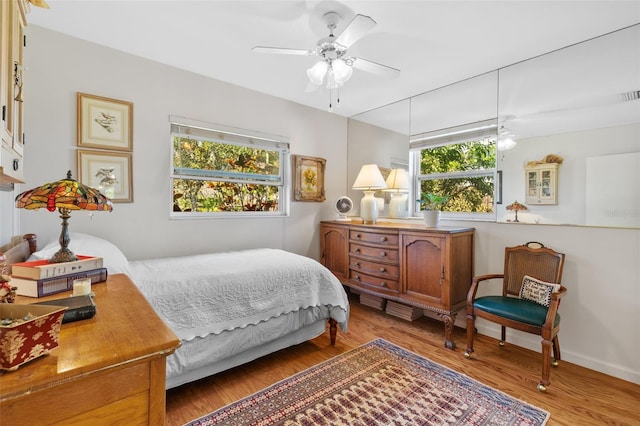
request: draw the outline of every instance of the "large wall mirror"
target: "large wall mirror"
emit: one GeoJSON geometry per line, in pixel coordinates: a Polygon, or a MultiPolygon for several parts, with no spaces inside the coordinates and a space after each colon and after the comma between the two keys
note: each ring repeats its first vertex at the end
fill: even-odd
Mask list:
{"type": "MultiPolygon", "coordinates": [[[[355,116],[349,120],[348,151],[348,183],[352,183],[361,165],[374,162],[383,167],[394,167],[408,160],[409,139],[421,133],[493,118],[497,119],[501,139],[510,137],[516,144],[499,150],[497,167],[501,175],[501,197],[504,203],[496,205],[496,219],[500,222],[513,221],[513,213],[504,207],[516,200],[527,206],[527,210],[518,212],[519,221],[532,223],[640,228],[640,24],[618,31],[478,76],[355,116]],[[547,163],[554,172],[553,182],[533,179],[549,175],[540,171],[547,163]],[[556,184],[548,192],[544,185],[556,184]]],[[[349,194],[357,205],[362,195],[354,190],[349,194]]]]}

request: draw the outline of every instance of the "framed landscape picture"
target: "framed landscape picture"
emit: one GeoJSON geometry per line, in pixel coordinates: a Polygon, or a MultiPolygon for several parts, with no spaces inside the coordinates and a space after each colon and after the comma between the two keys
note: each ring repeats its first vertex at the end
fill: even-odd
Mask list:
{"type": "Polygon", "coordinates": [[[85,150],[77,150],[78,180],[82,183],[98,190],[114,202],[119,202],[124,203],[133,201],[132,168],[132,154],[128,153],[85,150]]]}
{"type": "Polygon", "coordinates": [[[294,200],[299,201],[312,201],[321,202],[325,200],[324,175],[326,160],[322,158],[312,157],[308,157],[293,155],[294,171],[294,200]]]}
{"type": "Polygon", "coordinates": [[[125,151],[132,151],[133,136],[133,104],[129,102],[77,92],[77,146],[125,151]]]}

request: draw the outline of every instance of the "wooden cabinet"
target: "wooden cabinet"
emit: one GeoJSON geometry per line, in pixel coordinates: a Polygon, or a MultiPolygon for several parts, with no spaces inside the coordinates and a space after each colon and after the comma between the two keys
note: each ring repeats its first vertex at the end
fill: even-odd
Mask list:
{"type": "Polygon", "coordinates": [[[348,231],[345,227],[325,225],[321,229],[321,253],[322,263],[336,275],[341,280],[347,279],[349,270],[348,249],[348,231]]]}
{"type": "MultiPolygon", "coordinates": [[[[0,425],[28,425],[110,424],[165,425],[165,385],[166,357],[180,345],[179,340],[154,311],[134,284],[124,274],[113,274],[105,283],[93,284],[97,312],[94,318],[63,324],[61,328],[59,346],[50,353],[18,368],[0,375],[0,425]]],[[[32,303],[35,299],[18,296],[17,303],[32,303]]],[[[45,298],[52,299],[70,296],[67,292],[45,298]]]]}
{"type": "Polygon", "coordinates": [[[559,164],[555,163],[547,163],[525,167],[526,179],[526,203],[531,204],[550,205],[557,204],[557,179],[559,164]]]}
{"type": "Polygon", "coordinates": [[[325,221],[321,223],[321,262],[336,275],[344,285],[359,291],[414,306],[440,314],[445,326],[445,346],[450,349],[456,348],[451,335],[457,312],[465,307],[467,294],[473,275],[473,246],[474,228],[432,228],[416,224],[379,222],[373,226],[354,222],[348,223],[325,221]],[[336,260],[347,257],[348,268],[336,260]]]}
{"type": "Polygon", "coordinates": [[[25,44],[24,29],[27,23],[26,16],[28,5],[26,0],[9,0],[0,2],[0,100],[1,107],[0,136],[2,141],[0,152],[0,183],[24,183],[23,163],[24,121],[23,111],[24,107],[22,100],[23,96],[24,76],[23,51],[25,44]]]}

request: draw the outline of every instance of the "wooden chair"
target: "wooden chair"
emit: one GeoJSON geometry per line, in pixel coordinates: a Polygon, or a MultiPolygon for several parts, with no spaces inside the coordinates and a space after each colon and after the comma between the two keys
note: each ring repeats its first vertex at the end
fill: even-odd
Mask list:
{"type": "Polygon", "coordinates": [[[562,275],[565,255],[545,247],[541,243],[530,242],[523,245],[505,248],[504,274],[491,274],[474,277],[467,298],[467,346],[464,356],[470,359],[473,352],[473,343],[476,332],[475,319],[479,317],[501,325],[501,337],[500,346],[504,345],[507,327],[542,336],[542,377],[537,387],[539,391],[544,392],[549,384],[550,369],[551,363],[556,367],[561,357],[558,336],[560,317],[557,313],[561,298],[567,292],[566,288],[558,285],[559,289],[554,293],[541,295],[541,290],[549,288],[543,283],[539,283],[528,278],[523,297],[519,297],[525,276],[549,283],[560,284],[562,275]],[[475,298],[480,282],[503,278],[503,288],[501,297],[491,295],[475,298]],[[533,301],[533,296],[541,296],[549,302],[548,308],[539,302],[543,300],[533,301]],[[551,357],[551,348],[553,348],[553,363],[551,357]]]}

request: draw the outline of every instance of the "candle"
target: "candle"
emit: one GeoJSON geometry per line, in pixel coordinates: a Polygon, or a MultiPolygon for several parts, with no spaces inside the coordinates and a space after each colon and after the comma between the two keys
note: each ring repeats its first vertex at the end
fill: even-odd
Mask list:
{"type": "Polygon", "coordinates": [[[91,279],[87,278],[82,279],[77,279],[73,281],[73,296],[88,295],[91,293],[91,279]]]}

